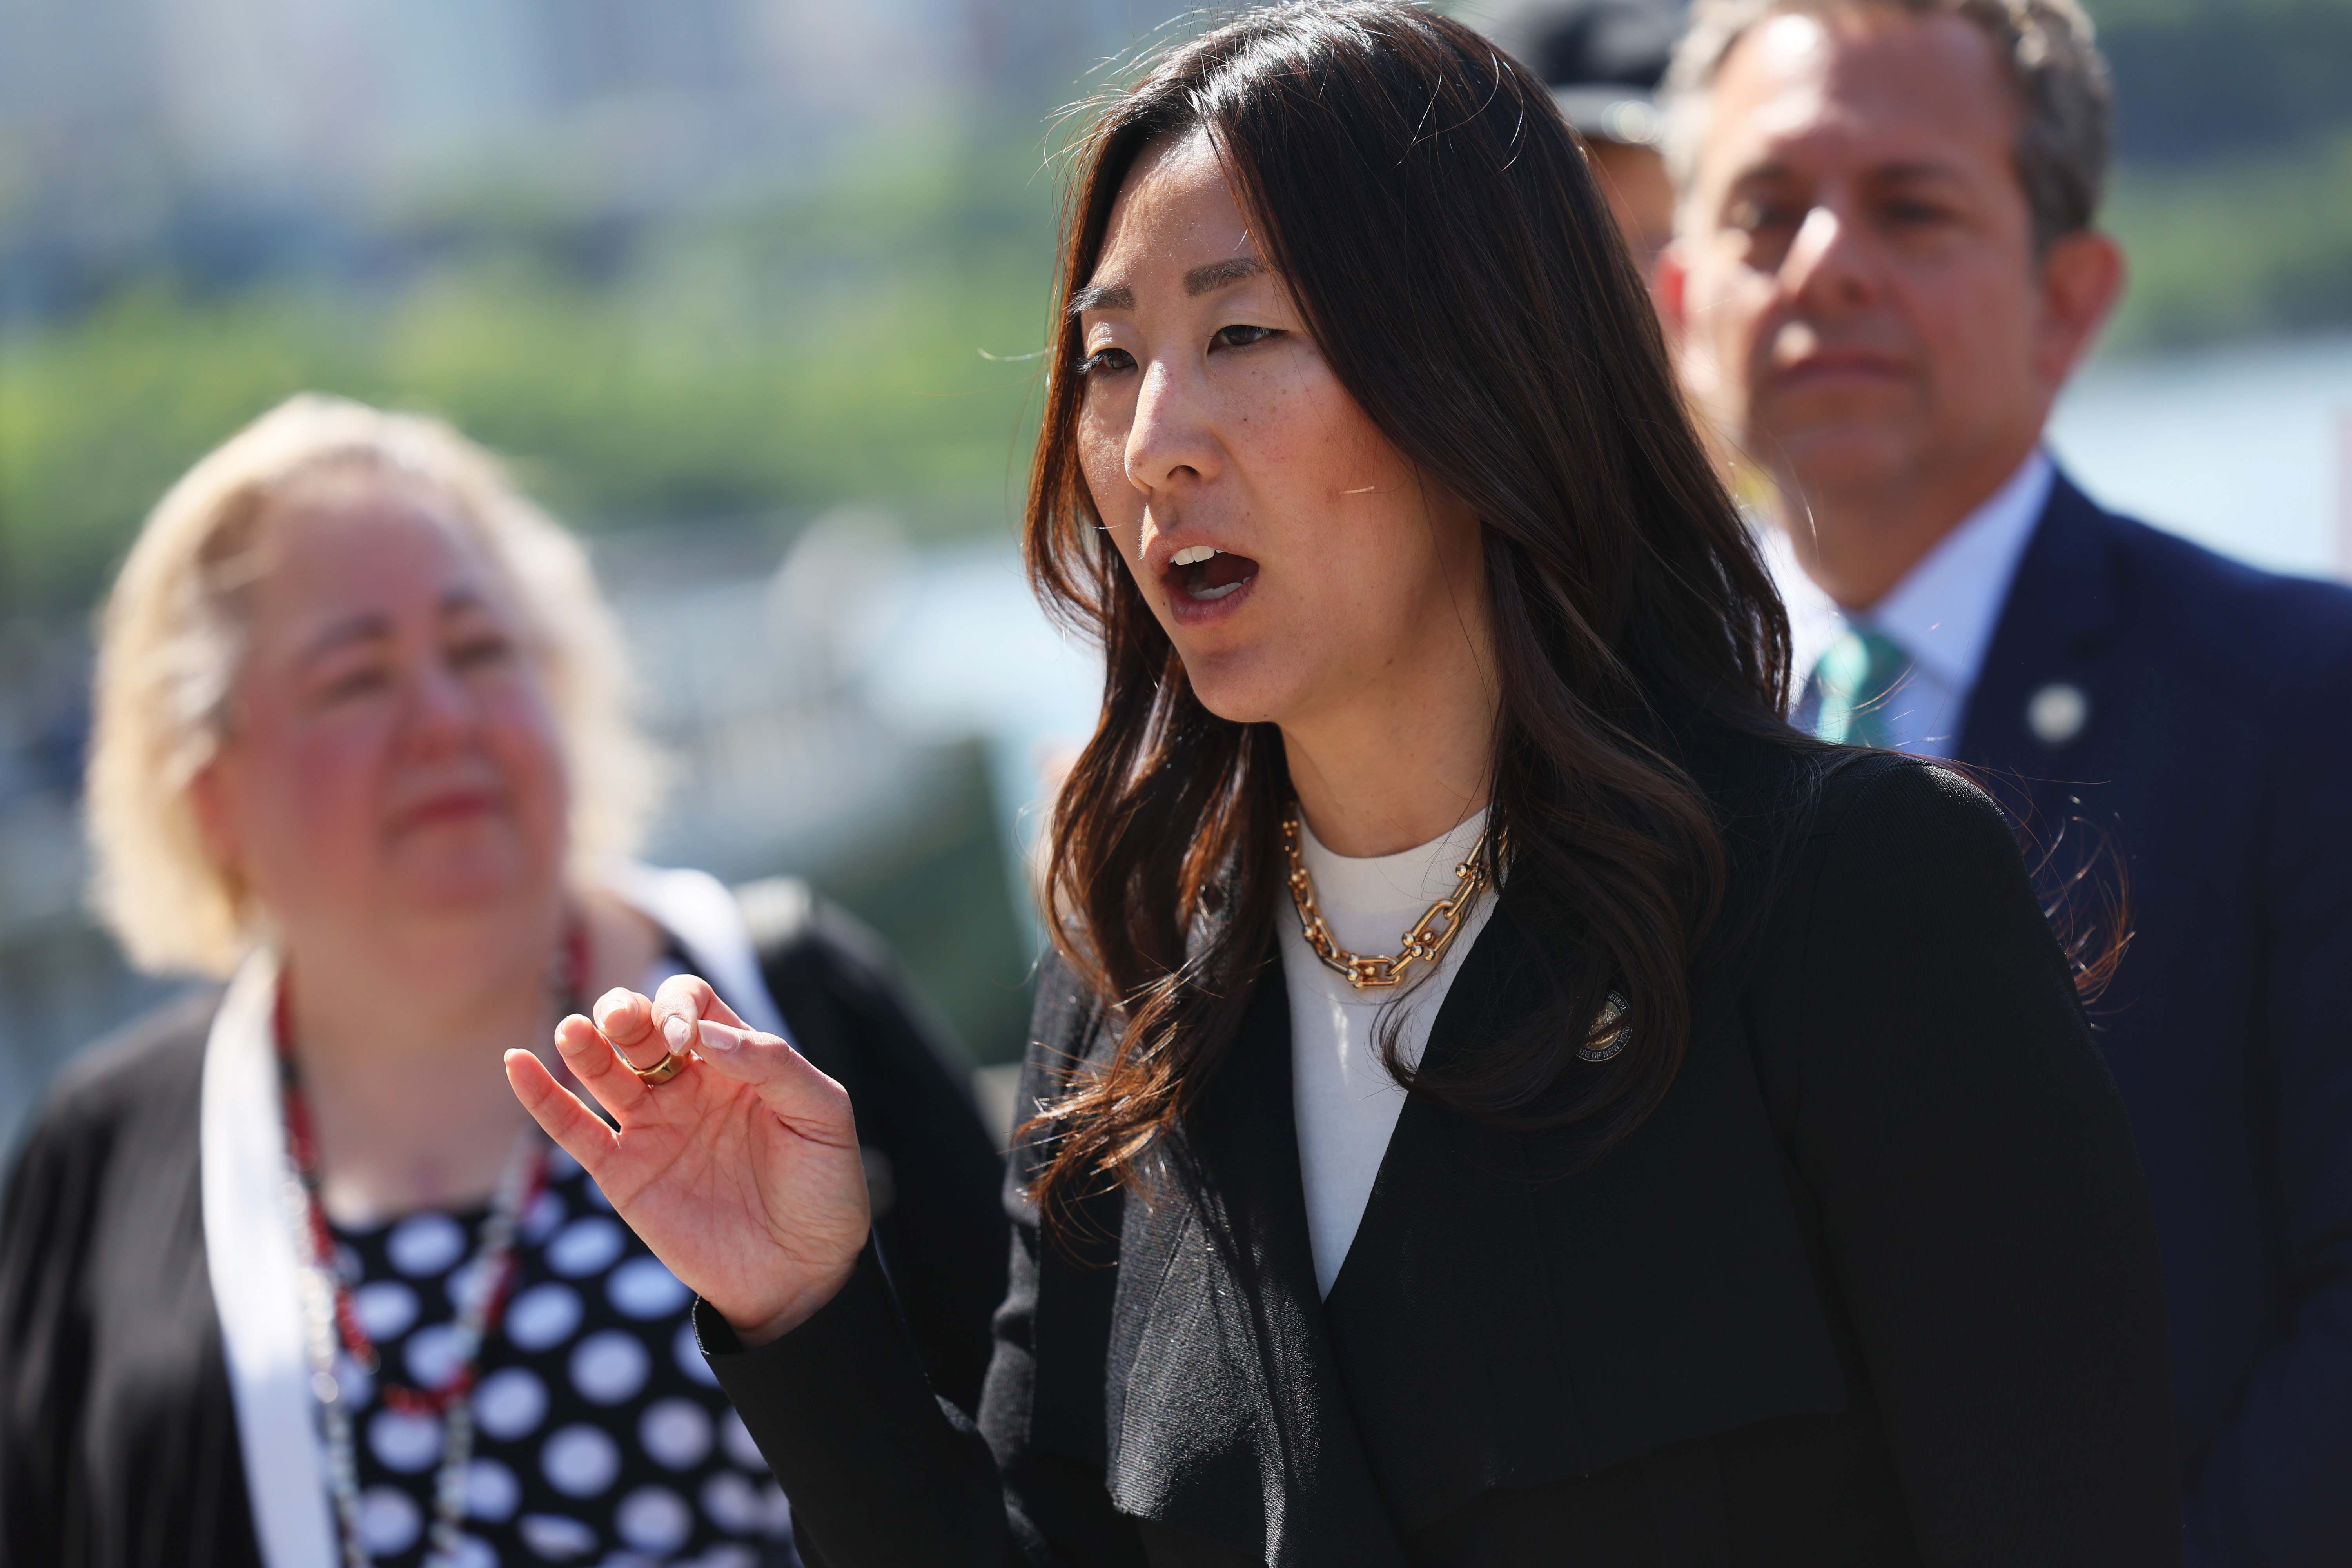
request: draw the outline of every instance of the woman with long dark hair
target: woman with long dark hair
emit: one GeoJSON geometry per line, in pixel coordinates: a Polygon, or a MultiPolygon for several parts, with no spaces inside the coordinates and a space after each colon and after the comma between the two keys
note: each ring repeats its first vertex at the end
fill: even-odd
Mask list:
{"type": "Polygon", "coordinates": [[[1108,666],[1100,727],[1063,788],[1051,841],[1052,926],[1009,1195],[1016,1242],[985,1395],[971,1415],[932,1398],[898,1327],[887,1252],[870,1245],[848,1102],[832,1082],[685,978],[562,1026],[563,1058],[618,1119],[609,1131],[523,1052],[509,1058],[519,1094],[701,1300],[710,1362],[796,1505],[803,1545],[832,1563],[2159,1563],[2179,1560],[2157,1258],[2123,1115],[2005,823],[1963,782],[1915,761],[1816,747],[1787,728],[1783,614],[1675,395],[1645,298],[1574,141],[1539,84],[1461,25],[1378,0],[1263,9],[1172,52],[1108,108],[1080,153],[1026,540],[1046,603],[1100,638],[1108,666]],[[652,1089],[629,1068],[685,1062],[652,1089]]]}

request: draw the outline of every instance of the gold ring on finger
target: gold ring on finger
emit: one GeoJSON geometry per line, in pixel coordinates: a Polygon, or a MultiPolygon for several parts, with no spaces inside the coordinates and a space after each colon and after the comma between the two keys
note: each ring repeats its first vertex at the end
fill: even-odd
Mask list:
{"type": "Polygon", "coordinates": [[[671,1080],[682,1068],[688,1059],[674,1051],[666,1051],[664,1057],[652,1067],[640,1068],[631,1064],[631,1069],[639,1079],[647,1086],[657,1086],[671,1080]]]}

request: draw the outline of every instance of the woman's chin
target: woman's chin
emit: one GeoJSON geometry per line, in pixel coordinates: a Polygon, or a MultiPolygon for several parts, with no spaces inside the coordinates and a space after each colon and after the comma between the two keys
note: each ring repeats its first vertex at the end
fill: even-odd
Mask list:
{"type": "Polygon", "coordinates": [[[519,913],[538,904],[553,892],[554,876],[532,865],[530,858],[509,850],[421,857],[407,866],[397,868],[392,881],[397,901],[417,917],[467,922],[519,913]]]}
{"type": "Polygon", "coordinates": [[[1239,723],[1278,721],[1296,705],[1295,679],[1286,679],[1278,657],[1261,647],[1239,647],[1184,653],[1188,683],[1197,700],[1215,717],[1239,723]]]}

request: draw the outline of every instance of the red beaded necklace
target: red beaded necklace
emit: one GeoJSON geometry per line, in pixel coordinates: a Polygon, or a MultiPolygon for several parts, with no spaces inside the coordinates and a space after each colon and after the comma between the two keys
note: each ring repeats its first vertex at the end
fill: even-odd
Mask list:
{"type": "MultiPolygon", "coordinates": [[[[308,1250],[305,1316],[309,1316],[313,1393],[320,1402],[327,1443],[327,1466],[345,1568],[370,1568],[373,1558],[362,1538],[352,1404],[336,1373],[335,1353],[339,1346],[371,1378],[381,1369],[381,1355],[358,1317],[352,1286],[336,1262],[336,1246],[323,1205],[315,1124],[292,1042],[289,984],[281,976],[273,1018],[289,1151],[302,1192],[301,1214],[293,1215],[298,1252],[308,1250]]],[[[441,1568],[454,1561],[466,1498],[466,1472],[474,1442],[469,1395],[475,1387],[481,1349],[500,1319],[516,1271],[520,1224],[546,1184],[550,1153],[536,1128],[526,1126],[502,1177],[476,1255],[458,1322],[461,1351],[453,1372],[433,1389],[383,1385],[383,1404],[392,1412],[441,1420],[444,1447],[436,1478],[434,1521],[427,1536],[426,1563],[441,1568]]],[[[569,920],[550,986],[566,1011],[580,1012],[588,970],[588,942],[584,923],[569,920]]]]}
{"type": "MultiPolygon", "coordinates": [[[[371,1378],[381,1370],[381,1355],[359,1318],[352,1284],[333,1263],[337,1247],[321,1197],[322,1179],[313,1116],[293,1045],[289,984],[280,979],[273,1018],[289,1151],[306,1199],[306,1219],[314,1258],[333,1287],[334,1324],[342,1347],[371,1378]]],[[[546,1184],[550,1156],[543,1143],[533,1147],[521,1182],[502,1181],[499,1195],[515,1206],[504,1229],[503,1246],[485,1248],[476,1262],[486,1267],[480,1334],[485,1339],[499,1321],[518,1264],[511,1230],[535,1201],[546,1184]]],[[[386,1406],[405,1413],[439,1416],[473,1390],[478,1360],[478,1340],[473,1353],[466,1356],[448,1380],[429,1390],[383,1384],[380,1391],[386,1406]]],[[[567,1013],[580,1011],[587,976],[588,945],[584,921],[569,920],[551,985],[567,1013]]]]}

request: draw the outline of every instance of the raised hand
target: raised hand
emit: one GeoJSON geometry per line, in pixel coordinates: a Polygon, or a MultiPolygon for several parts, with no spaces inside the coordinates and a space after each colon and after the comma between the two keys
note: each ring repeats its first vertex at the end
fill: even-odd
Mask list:
{"type": "Polygon", "coordinates": [[[597,1000],[593,1021],[573,1015],[557,1026],[556,1044],[565,1064],[619,1124],[615,1132],[554,1079],[536,1055],[515,1049],[504,1058],[509,1081],[520,1100],[552,1139],[583,1165],[620,1215],[677,1277],[727,1320],[747,1344],[765,1343],[807,1319],[841,1289],[865,1244],[871,1219],[849,1096],[781,1038],[751,1031],[698,977],[675,976],[653,998],[617,988],[597,1000]],[[677,1076],[656,1087],[642,1082],[630,1068],[657,1065],[667,1048],[688,1059],[677,1076]]]}

